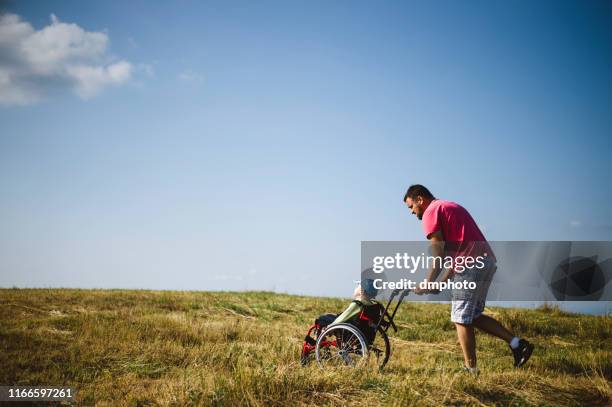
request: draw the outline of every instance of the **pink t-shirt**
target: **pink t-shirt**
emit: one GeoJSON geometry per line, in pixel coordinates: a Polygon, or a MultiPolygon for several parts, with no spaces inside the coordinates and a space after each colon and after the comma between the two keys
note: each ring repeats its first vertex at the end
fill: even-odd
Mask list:
{"type": "Polygon", "coordinates": [[[494,255],[484,236],[471,216],[465,208],[453,202],[438,199],[434,199],[423,213],[422,222],[423,228],[427,238],[429,239],[431,234],[440,230],[445,242],[445,254],[453,257],[462,256],[469,256],[473,257],[482,256],[486,253],[490,259],[495,260],[494,255]]]}

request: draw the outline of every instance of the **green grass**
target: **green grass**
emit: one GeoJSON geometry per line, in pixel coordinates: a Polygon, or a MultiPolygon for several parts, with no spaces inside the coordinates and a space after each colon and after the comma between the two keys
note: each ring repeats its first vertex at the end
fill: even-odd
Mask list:
{"type": "Polygon", "coordinates": [[[463,362],[453,325],[449,321],[447,304],[404,303],[395,319],[400,331],[391,335],[392,356],[384,372],[348,368],[330,371],[322,370],[313,364],[305,368],[299,366],[299,351],[307,326],[321,313],[343,311],[348,300],[281,295],[268,292],[231,293],[53,289],[0,289],[0,385],[68,385],[76,387],[78,405],[178,406],[191,405],[246,405],[259,406],[282,405],[432,405],[576,405],[609,405],[611,400],[612,356],[612,317],[568,314],[553,307],[530,310],[493,308],[487,310],[503,323],[535,344],[537,349],[525,369],[512,369],[512,358],[506,344],[483,334],[477,335],[480,376],[472,377],[456,372],[463,362]]]}

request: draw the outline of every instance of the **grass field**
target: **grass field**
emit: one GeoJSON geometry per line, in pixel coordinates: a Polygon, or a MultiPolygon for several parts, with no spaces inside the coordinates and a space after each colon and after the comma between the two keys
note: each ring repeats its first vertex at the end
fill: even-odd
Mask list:
{"type": "Polygon", "coordinates": [[[317,315],[327,312],[340,312],[349,304],[347,300],[282,295],[266,292],[231,293],[53,289],[0,289],[0,385],[68,385],[76,387],[78,405],[182,406],[187,405],[267,406],[272,405],[552,405],[609,405],[611,401],[612,355],[612,317],[567,314],[551,307],[536,310],[486,309],[506,325],[535,344],[537,349],[525,369],[513,369],[511,355],[505,343],[482,334],[477,335],[480,376],[472,377],[458,372],[462,359],[453,326],[448,319],[448,304],[404,303],[396,319],[400,332],[391,335],[392,356],[384,372],[345,368],[333,371],[322,370],[315,365],[300,367],[299,352],[306,329],[317,315]]]}

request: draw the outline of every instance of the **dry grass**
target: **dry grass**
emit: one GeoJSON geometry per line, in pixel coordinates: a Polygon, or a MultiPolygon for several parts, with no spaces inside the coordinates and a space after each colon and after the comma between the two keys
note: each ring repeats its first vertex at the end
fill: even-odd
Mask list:
{"type": "Polygon", "coordinates": [[[433,405],[609,405],[611,398],[612,318],[566,314],[550,306],[539,310],[490,310],[505,324],[534,342],[537,348],[527,368],[513,370],[507,345],[484,335],[478,335],[479,362],[482,373],[477,378],[460,374],[461,356],[446,305],[405,303],[396,318],[401,330],[392,336],[392,357],[384,373],[349,368],[326,372],[313,365],[302,369],[299,364],[299,351],[306,328],[317,315],[326,312],[340,312],[347,304],[347,300],[299,297],[262,292],[240,293],[173,292],[110,290],[36,289],[0,289],[0,383],[15,385],[69,385],[77,387],[78,405],[184,406],[189,405],[303,405],[433,405]]]}

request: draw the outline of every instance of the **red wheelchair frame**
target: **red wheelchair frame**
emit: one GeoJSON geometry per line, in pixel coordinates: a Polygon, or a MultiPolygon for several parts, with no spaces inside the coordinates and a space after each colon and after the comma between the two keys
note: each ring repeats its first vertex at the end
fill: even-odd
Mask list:
{"type": "MultiPolygon", "coordinates": [[[[377,301],[372,300],[373,305],[366,305],[356,300],[362,307],[361,312],[348,323],[356,327],[366,340],[368,351],[380,352],[384,352],[384,357],[378,368],[382,369],[388,360],[390,353],[390,347],[387,335],[387,332],[390,326],[397,332],[397,328],[394,322],[394,318],[404,298],[409,292],[409,290],[393,290],[385,307],[377,301]],[[376,349],[372,347],[377,333],[381,335],[385,345],[385,350],[376,349]],[[391,314],[388,312],[393,301],[399,295],[396,305],[391,314]]],[[[321,316],[309,327],[302,346],[301,353],[301,361],[302,365],[306,365],[309,361],[312,354],[316,352],[317,348],[322,349],[339,346],[338,339],[332,340],[318,340],[337,316],[338,315],[327,314],[321,316]]]]}

